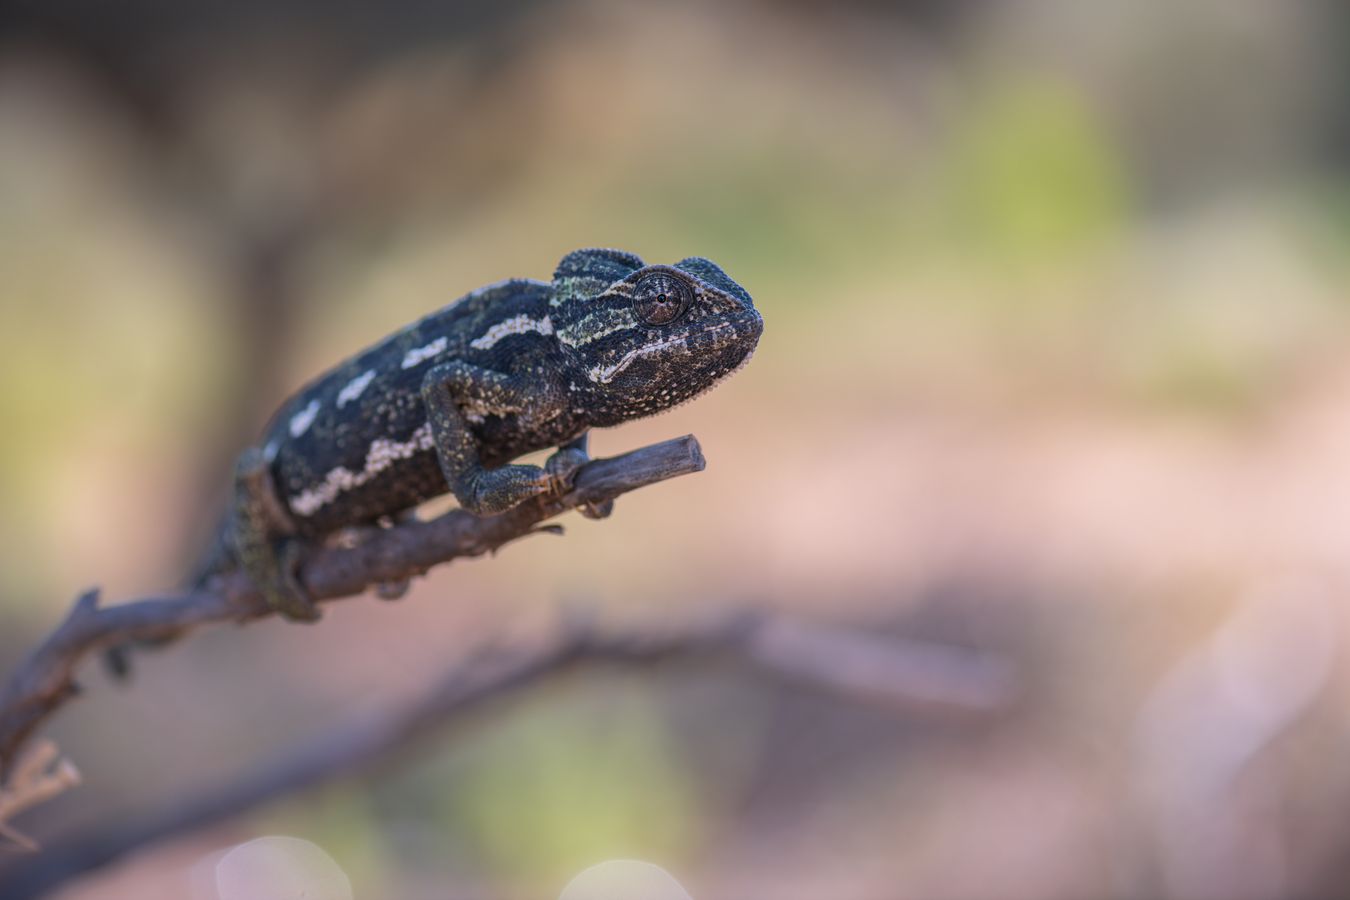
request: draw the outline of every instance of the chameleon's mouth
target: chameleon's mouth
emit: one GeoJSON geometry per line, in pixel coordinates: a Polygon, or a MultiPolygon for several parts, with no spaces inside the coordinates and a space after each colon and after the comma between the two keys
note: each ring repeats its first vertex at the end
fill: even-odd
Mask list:
{"type": "Polygon", "coordinates": [[[699,390],[682,399],[648,415],[664,414],[684,406],[710,392],[718,385],[725,381],[745,367],[753,357],[757,346],[752,344],[740,360],[725,371],[708,382],[699,390]]]}
{"type": "MultiPolygon", "coordinates": [[[[753,356],[763,329],[763,320],[757,311],[749,309],[729,317],[709,327],[661,343],[667,350],[676,346],[690,359],[690,366],[678,386],[662,392],[664,403],[634,413],[634,417],[661,414],[680,407],[709,392],[747,365],[753,356]]],[[[660,348],[655,345],[629,354],[613,365],[614,372],[608,375],[612,379],[634,361],[660,348]]]]}

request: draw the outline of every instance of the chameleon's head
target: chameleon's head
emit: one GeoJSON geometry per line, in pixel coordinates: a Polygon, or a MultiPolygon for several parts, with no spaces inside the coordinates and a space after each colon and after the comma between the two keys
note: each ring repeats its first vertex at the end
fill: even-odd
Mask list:
{"type": "Polygon", "coordinates": [[[587,395],[598,426],[662,412],[708,390],[749,361],[762,332],[763,322],[748,293],[711,261],[691,257],[672,266],[646,265],[638,257],[618,250],[591,249],[576,251],[563,258],[555,274],[552,319],[557,337],[574,364],[574,383],[587,395]]]}

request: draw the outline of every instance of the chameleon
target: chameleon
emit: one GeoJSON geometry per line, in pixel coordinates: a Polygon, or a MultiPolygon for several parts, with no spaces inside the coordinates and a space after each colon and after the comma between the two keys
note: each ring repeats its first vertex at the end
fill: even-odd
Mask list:
{"type": "Polygon", "coordinates": [[[477,289],[388,336],[313,379],[280,406],[257,443],[243,451],[236,462],[232,496],[213,558],[198,570],[197,581],[226,568],[242,567],[274,611],[293,621],[315,621],[320,613],[297,575],[307,548],[349,528],[375,527],[405,517],[426,500],[451,492],[463,509],[480,516],[500,513],[535,497],[565,493],[584,461],[588,431],[665,411],[703,394],[751,360],[764,323],[747,291],[710,260],[693,256],[671,265],[649,265],[626,251],[590,247],[564,255],[549,282],[513,278],[477,289]],[[558,446],[542,467],[511,462],[523,454],[558,446]]]}

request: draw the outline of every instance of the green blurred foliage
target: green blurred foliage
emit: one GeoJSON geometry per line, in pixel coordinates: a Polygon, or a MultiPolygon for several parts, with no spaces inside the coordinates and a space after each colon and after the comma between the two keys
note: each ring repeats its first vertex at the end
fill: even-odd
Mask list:
{"type": "Polygon", "coordinates": [[[1002,72],[997,80],[976,94],[957,127],[950,146],[949,189],[942,194],[943,206],[955,219],[955,231],[948,236],[950,246],[985,256],[994,265],[1062,266],[1076,264],[1083,255],[1099,252],[1108,240],[1122,238],[1129,214],[1127,173],[1102,123],[1094,116],[1090,102],[1069,83],[1002,72]]]}
{"type": "Polygon", "coordinates": [[[488,734],[475,735],[466,751],[474,763],[472,778],[443,783],[447,835],[461,832],[477,853],[473,856],[498,879],[534,881],[544,893],[584,867],[605,858],[624,857],[677,861],[687,854],[698,833],[696,793],[673,750],[673,743],[660,713],[643,687],[633,684],[617,688],[598,686],[581,702],[550,703],[547,694],[531,703],[530,715],[507,716],[488,734]]]}
{"type": "Polygon", "coordinates": [[[328,822],[319,833],[303,828],[324,846],[357,849],[358,876],[375,878],[387,871],[439,871],[443,877],[467,877],[510,887],[512,896],[547,895],[583,867],[606,858],[627,857],[681,860],[698,847],[706,816],[656,697],[638,682],[616,684],[606,678],[585,676],[551,684],[524,703],[513,703],[493,715],[490,728],[472,727],[431,743],[371,788],[364,802],[348,791],[327,792],[318,810],[312,804],[280,822],[295,827],[313,821],[328,822]],[[383,834],[364,831],[371,820],[382,823],[383,834]]]}

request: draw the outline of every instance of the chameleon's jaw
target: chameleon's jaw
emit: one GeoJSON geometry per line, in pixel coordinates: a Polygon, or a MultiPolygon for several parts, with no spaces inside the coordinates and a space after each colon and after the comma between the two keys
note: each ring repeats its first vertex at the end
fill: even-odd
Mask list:
{"type": "Polygon", "coordinates": [[[763,332],[763,319],[757,310],[752,307],[738,313],[732,320],[732,338],[726,341],[719,354],[721,369],[720,374],[715,374],[709,389],[744,368],[753,356],[763,332]]]}
{"type": "Polygon", "coordinates": [[[749,307],[739,311],[724,323],[725,331],[716,336],[707,354],[715,363],[709,366],[710,389],[744,367],[753,356],[763,331],[763,318],[755,308],[749,307]]]}
{"type": "Polygon", "coordinates": [[[679,334],[673,334],[658,342],[634,349],[615,362],[594,372],[597,384],[609,392],[622,410],[621,419],[651,416],[680,406],[708,392],[747,364],[752,357],[763,329],[762,319],[754,307],[742,308],[679,334]]]}

